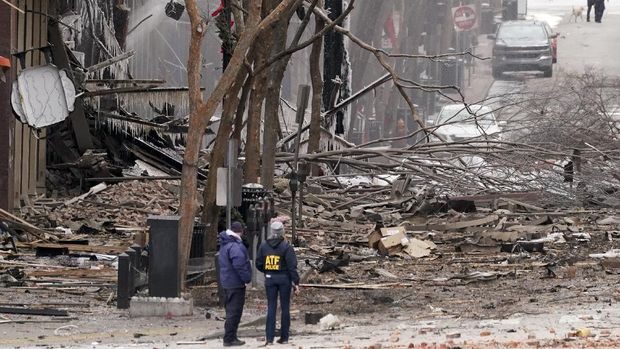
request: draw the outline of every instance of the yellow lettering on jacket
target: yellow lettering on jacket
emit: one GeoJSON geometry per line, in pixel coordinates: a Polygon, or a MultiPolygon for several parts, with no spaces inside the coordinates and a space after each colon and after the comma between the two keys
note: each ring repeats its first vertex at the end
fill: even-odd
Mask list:
{"type": "Polygon", "coordinates": [[[280,269],[280,261],[281,257],[276,255],[267,255],[265,258],[265,270],[274,271],[279,271],[280,269]]]}

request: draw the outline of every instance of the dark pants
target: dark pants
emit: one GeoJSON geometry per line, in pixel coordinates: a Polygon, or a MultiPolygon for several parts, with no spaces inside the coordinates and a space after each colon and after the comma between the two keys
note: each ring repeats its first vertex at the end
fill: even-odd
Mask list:
{"type": "Polygon", "coordinates": [[[601,22],[604,10],[605,10],[605,7],[604,0],[596,0],[595,3],[595,21],[597,22],[601,22]]]}
{"type": "Polygon", "coordinates": [[[290,279],[287,275],[281,274],[271,274],[270,277],[266,274],[265,282],[266,292],[268,303],[268,309],[266,323],[266,338],[267,342],[273,342],[275,335],[275,327],[278,293],[280,297],[281,317],[281,339],[288,341],[290,328],[290,301],[292,286],[290,279]]]}
{"type": "Polygon", "coordinates": [[[225,289],[226,299],[226,306],[225,304],[226,314],[225,329],[224,342],[228,343],[237,339],[237,331],[242,315],[245,302],[245,287],[241,288],[225,289]]]}
{"type": "Polygon", "coordinates": [[[594,7],[595,1],[596,0],[588,0],[587,7],[587,18],[588,22],[590,20],[592,8],[594,7]]]}

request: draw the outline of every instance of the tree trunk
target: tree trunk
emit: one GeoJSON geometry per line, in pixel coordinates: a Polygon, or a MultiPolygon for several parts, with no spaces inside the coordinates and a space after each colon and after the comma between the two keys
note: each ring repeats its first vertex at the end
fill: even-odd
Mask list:
{"type": "MultiPolygon", "coordinates": [[[[309,60],[312,89],[311,112],[311,117],[309,130],[308,147],[308,154],[319,151],[321,134],[321,108],[323,97],[323,83],[320,65],[321,54],[323,43],[322,37],[313,43],[309,60]]],[[[315,33],[319,32],[324,28],[325,24],[319,17],[315,17],[315,33]]],[[[319,166],[313,163],[311,170],[312,176],[319,176],[319,166]]]]}
{"type": "Polygon", "coordinates": [[[206,251],[216,251],[217,245],[217,229],[219,214],[219,208],[215,203],[217,187],[217,168],[222,167],[226,156],[229,137],[232,129],[235,113],[239,103],[239,92],[247,75],[247,70],[241,70],[225,99],[222,117],[216,138],[210,155],[209,168],[209,173],[203,195],[203,203],[202,222],[208,226],[205,242],[206,251]]]}
{"type": "Polygon", "coordinates": [[[245,82],[243,86],[241,97],[237,107],[235,119],[234,124],[234,130],[231,138],[238,140],[239,147],[241,150],[241,134],[243,127],[243,121],[247,103],[248,99],[251,89],[253,80],[252,77],[248,77],[245,82]]]}
{"type": "MultiPolygon", "coordinates": [[[[278,140],[279,122],[278,118],[279,114],[281,86],[290,57],[291,56],[287,56],[274,64],[269,70],[268,94],[265,100],[265,118],[263,132],[263,148],[261,172],[261,183],[267,190],[271,190],[273,186],[275,167],[275,161],[276,145],[278,140]]],[[[271,56],[272,56],[282,51],[286,48],[287,34],[290,18],[290,16],[281,20],[276,26],[273,31],[273,45],[271,49],[271,56]]]]}
{"type": "MultiPolygon", "coordinates": [[[[264,82],[267,77],[267,70],[263,70],[252,78],[252,88],[249,99],[245,151],[244,178],[244,183],[257,183],[260,172],[260,129],[262,117],[262,109],[267,87],[264,82]]],[[[270,39],[268,35],[260,35],[257,41],[263,44],[255,48],[255,66],[264,64],[268,58],[270,46],[270,39]]]]}
{"type": "MultiPolygon", "coordinates": [[[[206,235],[211,238],[205,242],[205,247],[207,251],[214,251],[217,246],[217,238],[220,209],[215,203],[216,188],[216,175],[212,179],[208,177],[203,198],[203,203],[202,222],[207,225],[206,235]]],[[[235,139],[239,142],[238,152],[241,148],[240,135],[242,129],[245,107],[251,84],[251,77],[247,76],[247,70],[245,73],[246,79],[242,91],[241,96],[238,101],[234,119],[233,131],[230,138],[235,139]]],[[[216,159],[212,160],[211,166],[223,163],[226,150],[225,146],[227,138],[224,138],[224,131],[221,137],[218,129],[218,134],[214,143],[213,149],[214,157],[218,154],[216,159]]]]}

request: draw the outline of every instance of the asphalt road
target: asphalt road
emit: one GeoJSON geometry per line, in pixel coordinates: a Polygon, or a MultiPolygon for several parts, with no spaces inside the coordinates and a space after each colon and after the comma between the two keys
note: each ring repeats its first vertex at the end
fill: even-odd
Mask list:
{"type": "MultiPolygon", "coordinates": [[[[488,91],[487,98],[530,91],[543,91],[551,86],[553,80],[561,78],[565,74],[582,74],[595,71],[610,77],[620,78],[620,43],[620,1],[616,0],[607,3],[607,9],[604,15],[602,23],[586,22],[584,12],[584,20],[578,19],[576,24],[570,15],[573,6],[581,2],[576,0],[528,0],[528,19],[546,20],[561,35],[558,39],[558,63],[554,65],[554,78],[543,78],[541,73],[531,72],[509,73],[504,75],[503,79],[494,81],[488,91]]],[[[586,0],[580,1],[585,4],[586,0]]]]}
{"type": "Polygon", "coordinates": [[[620,14],[611,14],[603,17],[602,23],[589,22],[567,23],[560,24],[557,29],[560,33],[560,39],[558,43],[558,50],[559,54],[557,68],[564,71],[574,73],[582,73],[595,69],[609,76],[620,76],[620,60],[618,56],[620,55],[620,14]]]}
{"type": "Polygon", "coordinates": [[[547,21],[552,26],[561,34],[558,43],[558,50],[559,54],[556,72],[582,73],[596,69],[607,75],[620,76],[620,61],[617,56],[620,55],[620,0],[611,0],[606,3],[606,10],[601,24],[593,22],[593,13],[591,22],[585,22],[585,10],[582,19],[578,18],[576,24],[574,18],[570,18],[573,6],[581,6],[586,7],[586,0],[528,0],[528,17],[547,21]]]}

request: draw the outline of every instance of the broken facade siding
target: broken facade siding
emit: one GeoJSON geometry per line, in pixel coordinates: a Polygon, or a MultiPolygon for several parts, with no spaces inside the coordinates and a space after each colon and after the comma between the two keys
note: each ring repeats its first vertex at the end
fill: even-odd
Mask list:
{"type": "Polygon", "coordinates": [[[11,83],[15,80],[21,70],[46,64],[44,54],[38,49],[47,45],[47,30],[49,2],[45,0],[18,0],[15,5],[24,10],[25,14],[3,8],[0,13],[2,17],[0,21],[1,55],[11,58],[11,68],[9,72],[7,82],[0,83],[0,91],[2,101],[0,105],[0,124],[2,143],[0,157],[2,171],[0,173],[0,208],[12,208],[19,207],[20,200],[30,195],[35,195],[45,189],[46,146],[46,130],[37,131],[27,125],[15,121],[10,102],[11,83]],[[23,68],[18,59],[10,54],[28,51],[25,55],[23,68]]]}
{"type": "MultiPolygon", "coordinates": [[[[6,209],[11,207],[13,186],[12,174],[13,168],[12,153],[12,149],[14,126],[14,119],[12,113],[10,102],[10,88],[13,76],[10,73],[6,75],[6,81],[0,83],[0,208],[6,209]]],[[[10,57],[12,44],[13,26],[13,11],[3,9],[0,13],[0,56],[6,57],[10,57]]]]}

